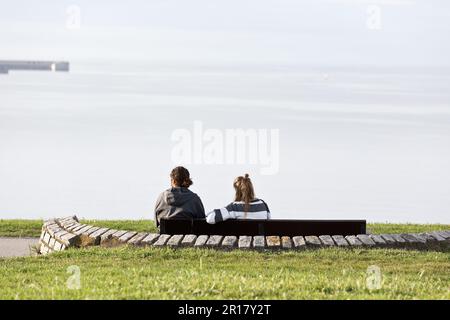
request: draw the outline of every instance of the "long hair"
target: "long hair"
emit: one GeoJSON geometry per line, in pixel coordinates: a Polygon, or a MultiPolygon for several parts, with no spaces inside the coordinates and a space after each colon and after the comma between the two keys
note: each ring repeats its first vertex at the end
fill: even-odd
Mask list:
{"type": "Polygon", "coordinates": [[[171,173],[170,176],[171,178],[174,182],[176,186],[180,187],[189,188],[193,183],[191,179],[190,180],[190,175],[189,171],[185,168],[181,166],[177,166],[179,167],[174,168],[171,173]]]}
{"type": "Polygon", "coordinates": [[[245,176],[240,176],[235,179],[233,185],[235,189],[235,201],[240,201],[244,202],[244,210],[245,214],[244,217],[246,217],[249,209],[250,203],[255,197],[255,195],[253,185],[250,178],[248,174],[243,175],[245,176]]]}

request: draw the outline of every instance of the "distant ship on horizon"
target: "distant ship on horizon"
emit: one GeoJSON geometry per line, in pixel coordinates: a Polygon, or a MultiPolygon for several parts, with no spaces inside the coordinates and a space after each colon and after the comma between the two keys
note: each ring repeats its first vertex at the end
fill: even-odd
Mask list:
{"type": "Polygon", "coordinates": [[[65,61],[42,61],[34,60],[36,61],[30,60],[0,60],[0,74],[8,74],[12,70],[33,70],[48,71],[69,72],[70,66],[69,62],[65,61]]]}

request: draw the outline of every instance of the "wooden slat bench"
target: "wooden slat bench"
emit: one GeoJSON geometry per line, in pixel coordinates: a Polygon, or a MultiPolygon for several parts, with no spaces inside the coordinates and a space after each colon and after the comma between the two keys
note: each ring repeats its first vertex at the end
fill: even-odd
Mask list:
{"type": "Polygon", "coordinates": [[[373,248],[428,250],[443,250],[447,252],[450,248],[450,230],[438,230],[424,233],[382,234],[365,234],[365,220],[340,220],[336,221],[312,220],[232,220],[215,225],[207,225],[205,221],[185,221],[167,220],[162,222],[163,233],[141,232],[103,228],[81,224],[75,215],[63,218],[50,219],[44,222],[41,233],[39,253],[45,254],[77,247],[96,246],[111,247],[121,245],[127,245],[143,247],[159,247],[182,248],[186,247],[219,249],[228,250],[234,249],[245,250],[293,250],[316,249],[331,247],[366,249],[373,248]],[[190,231],[199,231],[195,235],[190,231]],[[187,228],[187,231],[180,228],[187,228]]]}
{"type": "Polygon", "coordinates": [[[343,235],[341,236],[364,234],[366,233],[366,220],[279,220],[275,219],[271,220],[229,220],[214,224],[208,224],[205,219],[188,220],[174,219],[161,219],[160,226],[160,233],[172,235],[179,234],[209,235],[234,236],[255,236],[259,235],[272,236],[310,236],[333,235],[343,235]]]}

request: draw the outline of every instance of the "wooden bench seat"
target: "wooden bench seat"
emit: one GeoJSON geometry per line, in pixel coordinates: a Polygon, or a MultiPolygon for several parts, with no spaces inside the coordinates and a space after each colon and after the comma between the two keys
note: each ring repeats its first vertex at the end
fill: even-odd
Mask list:
{"type": "Polygon", "coordinates": [[[224,236],[228,235],[239,236],[245,235],[249,236],[264,235],[268,236],[272,235],[285,236],[304,236],[309,235],[313,236],[328,235],[343,235],[341,236],[364,234],[366,233],[366,220],[289,220],[283,219],[261,220],[229,220],[214,224],[208,224],[205,219],[186,220],[178,219],[161,219],[160,224],[160,233],[172,235],[179,234],[210,235],[220,235],[224,236]]]}

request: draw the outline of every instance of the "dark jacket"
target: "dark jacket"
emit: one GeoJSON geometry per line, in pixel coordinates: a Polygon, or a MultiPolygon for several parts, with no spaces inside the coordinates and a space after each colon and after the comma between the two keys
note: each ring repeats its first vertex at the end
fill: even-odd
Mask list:
{"type": "Polygon", "coordinates": [[[186,188],[180,187],[182,188],[171,188],[161,193],[157,200],[155,208],[155,222],[159,228],[160,218],[177,219],[196,219],[205,218],[205,211],[202,203],[198,195],[186,188]]]}

